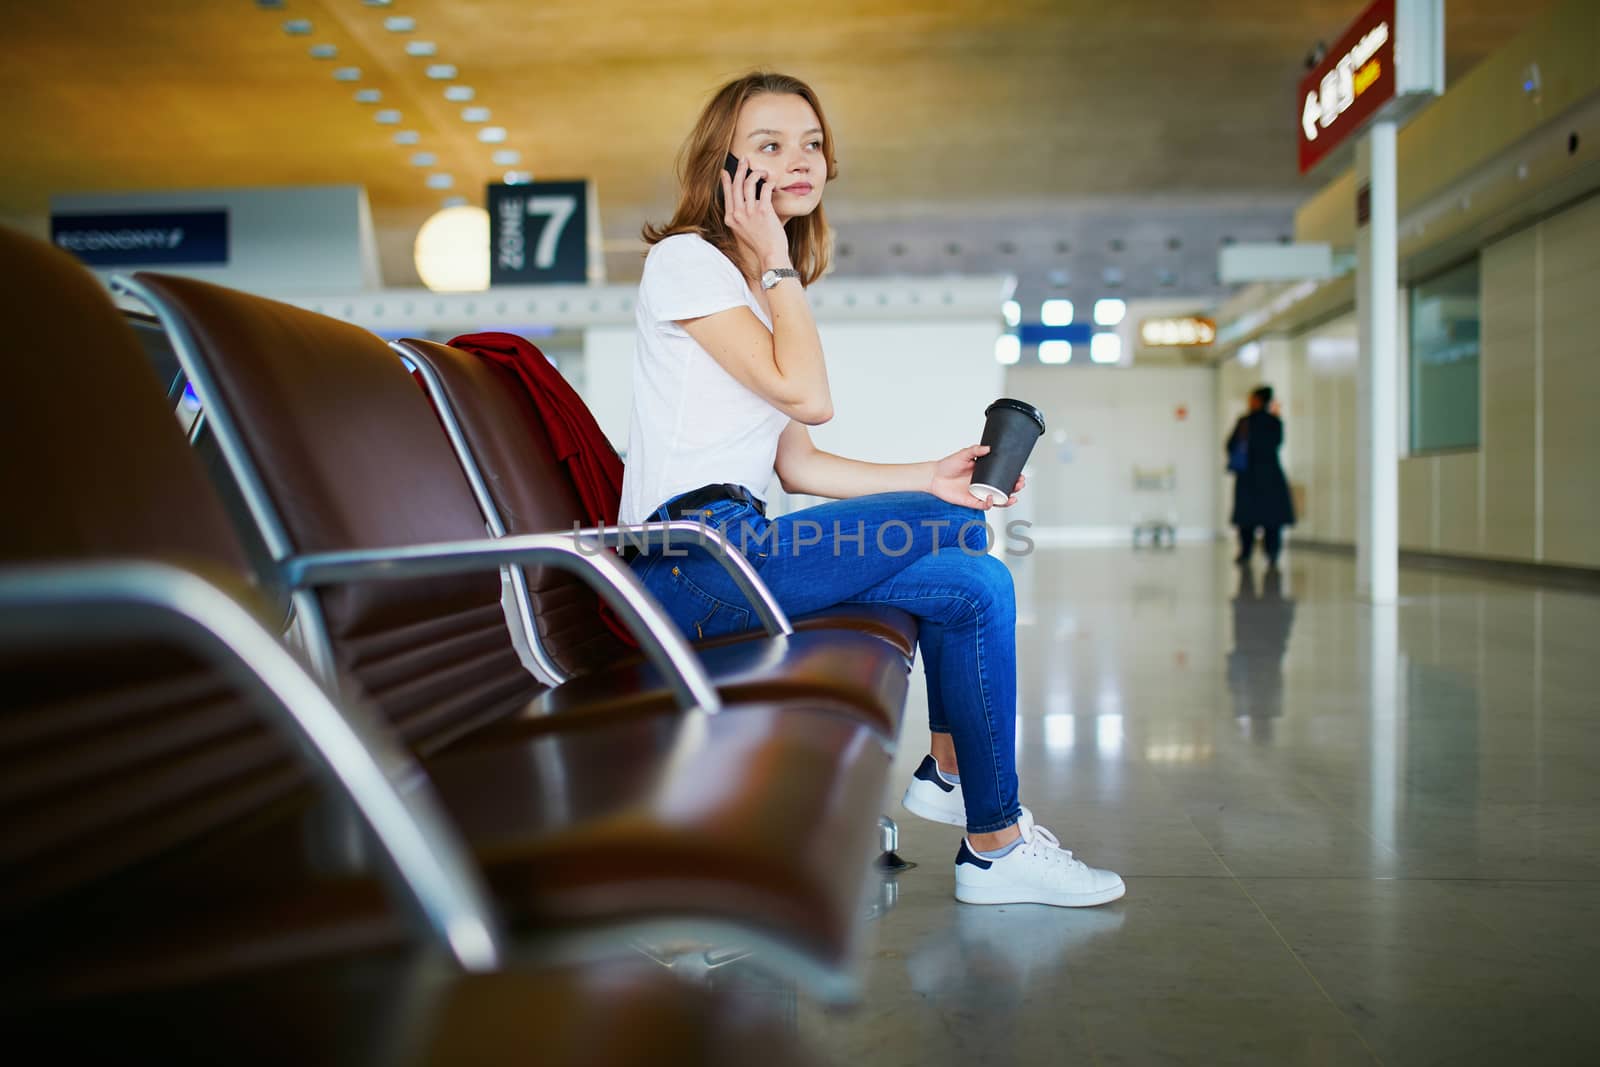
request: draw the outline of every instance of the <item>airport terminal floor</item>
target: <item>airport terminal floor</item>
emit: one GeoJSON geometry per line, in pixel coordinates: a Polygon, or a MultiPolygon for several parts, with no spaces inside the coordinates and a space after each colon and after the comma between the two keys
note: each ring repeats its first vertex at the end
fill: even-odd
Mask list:
{"type": "MultiPolygon", "coordinates": [[[[1578,1063],[1600,1056],[1593,965],[1600,943],[1600,727],[1592,715],[1600,671],[1593,654],[1600,598],[1406,568],[1399,606],[1382,612],[1355,598],[1353,559],[1291,550],[1279,581],[1242,581],[1222,546],[1195,545],[1164,553],[1113,548],[1045,548],[1013,562],[1019,597],[1019,761],[1024,803],[1091,863],[1120,871],[1129,885],[1125,899],[1098,909],[963,907],[949,893],[958,832],[899,812],[902,854],[921,865],[897,877],[898,905],[876,924],[862,1008],[840,1014],[800,1003],[799,1031],[833,1062],[872,1064],[1072,1063],[1113,1064],[1578,1063]]],[[[894,779],[903,784],[921,756],[922,695],[914,691],[894,779]]]]}

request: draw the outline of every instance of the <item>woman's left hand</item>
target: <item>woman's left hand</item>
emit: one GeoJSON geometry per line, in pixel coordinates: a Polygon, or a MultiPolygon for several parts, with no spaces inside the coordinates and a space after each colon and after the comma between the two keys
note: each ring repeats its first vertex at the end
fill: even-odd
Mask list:
{"type": "Polygon", "coordinates": [[[977,459],[990,451],[990,445],[971,445],[935,462],[928,492],[947,502],[979,510],[987,510],[993,507],[1008,507],[1014,504],[1026,481],[1025,477],[1019,476],[1011,494],[1004,504],[993,504],[986,498],[981,500],[973,496],[969,490],[973,468],[977,459]]]}

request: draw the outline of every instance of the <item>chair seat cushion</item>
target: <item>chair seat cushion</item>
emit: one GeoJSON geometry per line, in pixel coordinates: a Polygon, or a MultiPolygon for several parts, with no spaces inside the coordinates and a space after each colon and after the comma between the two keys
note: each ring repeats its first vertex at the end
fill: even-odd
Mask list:
{"type": "MultiPolygon", "coordinates": [[[[824,975],[841,973],[853,957],[889,758],[882,740],[856,720],[827,709],[760,704],[707,713],[599,717],[546,716],[521,743],[457,749],[425,763],[440,801],[473,851],[497,900],[520,934],[554,937],[671,922],[775,946],[824,975]]],[[[13,945],[30,964],[0,987],[38,997],[89,994],[198,981],[296,959],[326,958],[403,944],[407,927],[368,868],[373,861],[360,827],[342,805],[301,803],[262,820],[258,828],[225,836],[81,897],[61,924],[12,925],[13,945]]]]}
{"type": "Polygon", "coordinates": [[[543,929],[672,918],[754,930],[829,967],[844,967],[851,956],[889,763],[887,747],[864,726],[833,711],[778,705],[733,706],[719,714],[670,714],[584,723],[562,715],[520,745],[460,749],[429,762],[429,770],[445,807],[458,822],[509,917],[543,929]]]}
{"type": "MultiPolygon", "coordinates": [[[[790,617],[791,624],[798,631],[851,631],[869,634],[889,643],[909,662],[914,655],[918,631],[916,618],[903,610],[888,605],[862,604],[858,605],[842,605],[812,613],[790,617]]],[[[697,649],[716,647],[766,636],[763,630],[755,629],[741,633],[702,639],[693,643],[697,649]]]]}
{"type": "MultiPolygon", "coordinates": [[[[805,630],[786,637],[760,637],[697,648],[703,665],[722,697],[729,703],[793,702],[832,707],[854,716],[888,738],[897,734],[908,687],[908,662],[891,644],[863,632],[844,630],[805,630]]],[[[489,742],[519,735],[530,717],[553,715],[631,714],[671,709],[672,697],[656,668],[642,657],[631,657],[614,666],[573,679],[537,697],[523,714],[502,720],[475,733],[468,743],[489,742]]]]}
{"type": "Polygon", "coordinates": [[[918,633],[917,618],[902,610],[891,606],[862,604],[858,605],[845,605],[791,618],[792,625],[798,630],[855,630],[872,635],[891,644],[909,661],[914,655],[918,633]]]}

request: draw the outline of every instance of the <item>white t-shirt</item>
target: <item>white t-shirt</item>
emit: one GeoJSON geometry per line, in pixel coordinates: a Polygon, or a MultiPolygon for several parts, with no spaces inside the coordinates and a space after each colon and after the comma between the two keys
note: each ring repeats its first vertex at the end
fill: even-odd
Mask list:
{"type": "Polygon", "coordinates": [[[770,331],[772,325],[736,265],[699,235],[681,233],[654,244],[646,259],[636,309],[637,334],[633,373],[633,401],[619,521],[631,524],[648,520],[655,509],[671,498],[708,484],[737,483],[764,500],[773,477],[778,438],[790,419],[771,404],[731,376],[677,322],[741,306],[748,307],[770,331]]]}

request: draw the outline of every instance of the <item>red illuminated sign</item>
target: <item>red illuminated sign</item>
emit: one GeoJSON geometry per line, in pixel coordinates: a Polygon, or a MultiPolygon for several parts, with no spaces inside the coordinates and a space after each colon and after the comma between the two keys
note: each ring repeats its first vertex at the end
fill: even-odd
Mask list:
{"type": "Polygon", "coordinates": [[[1299,128],[1299,171],[1306,173],[1339,145],[1396,94],[1395,64],[1396,0],[1375,0],[1347,29],[1321,63],[1301,80],[1295,114],[1299,128]]]}

